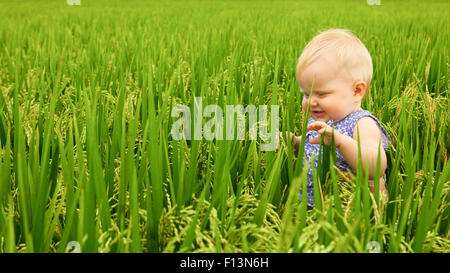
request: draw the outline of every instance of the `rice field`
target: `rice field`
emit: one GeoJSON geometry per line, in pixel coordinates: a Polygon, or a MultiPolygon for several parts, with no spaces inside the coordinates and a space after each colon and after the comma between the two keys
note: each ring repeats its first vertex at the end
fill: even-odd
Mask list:
{"type": "Polygon", "coordinates": [[[450,181],[449,30],[449,1],[398,1],[380,0],[381,5],[369,5],[367,1],[266,1],[262,0],[176,1],[81,1],[79,5],[68,5],[66,1],[2,1],[0,5],[0,228],[0,252],[70,252],[75,244],[80,252],[375,252],[450,252],[450,181]],[[277,151],[262,151],[263,139],[250,140],[248,129],[243,140],[173,139],[171,129],[176,120],[170,112],[177,105],[185,105],[194,112],[195,97],[201,97],[203,107],[214,104],[226,110],[226,105],[279,105],[279,130],[305,134],[305,119],[301,107],[302,94],[295,77],[297,60],[308,41],[320,31],[328,28],[349,28],[368,48],[374,62],[374,73],[368,97],[363,100],[362,108],[369,110],[381,121],[393,140],[388,156],[387,186],[389,201],[371,193],[361,163],[353,183],[339,183],[333,163],[335,156],[324,146],[324,159],[315,176],[315,208],[307,211],[306,198],[300,201],[298,192],[306,187],[306,164],[294,156],[292,144],[284,145],[277,151]]]}

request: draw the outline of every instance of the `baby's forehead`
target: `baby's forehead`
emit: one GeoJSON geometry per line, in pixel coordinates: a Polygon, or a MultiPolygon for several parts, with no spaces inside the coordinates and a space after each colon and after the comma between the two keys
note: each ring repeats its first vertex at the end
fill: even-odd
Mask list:
{"type": "Polygon", "coordinates": [[[325,58],[319,58],[307,66],[297,75],[300,82],[301,81],[306,81],[308,82],[313,80],[313,78],[317,82],[329,80],[331,78],[338,76],[340,69],[338,65],[335,61],[325,58]]]}
{"type": "Polygon", "coordinates": [[[297,78],[299,82],[306,81],[312,81],[314,78],[316,82],[325,81],[341,76],[341,73],[346,70],[341,59],[334,53],[326,53],[319,55],[315,58],[307,65],[300,71],[297,71],[297,78]]]}
{"type": "Polygon", "coordinates": [[[314,57],[307,66],[305,66],[304,70],[315,71],[318,73],[326,73],[326,70],[337,70],[342,67],[342,62],[338,55],[336,51],[331,51],[329,52],[325,52],[314,57]]]}

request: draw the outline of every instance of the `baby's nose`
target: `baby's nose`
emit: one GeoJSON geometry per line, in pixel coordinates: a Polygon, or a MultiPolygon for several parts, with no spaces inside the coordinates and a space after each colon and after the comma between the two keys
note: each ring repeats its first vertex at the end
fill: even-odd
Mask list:
{"type": "Polygon", "coordinates": [[[310,105],[312,106],[316,106],[317,104],[317,100],[315,98],[311,98],[310,105]]]}

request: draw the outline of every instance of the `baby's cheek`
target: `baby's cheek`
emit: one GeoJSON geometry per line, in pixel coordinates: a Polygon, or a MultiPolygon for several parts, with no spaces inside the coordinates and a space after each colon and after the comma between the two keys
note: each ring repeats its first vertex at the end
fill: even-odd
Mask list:
{"type": "Polygon", "coordinates": [[[304,113],[307,109],[307,100],[306,102],[304,98],[302,101],[302,110],[304,113]]]}

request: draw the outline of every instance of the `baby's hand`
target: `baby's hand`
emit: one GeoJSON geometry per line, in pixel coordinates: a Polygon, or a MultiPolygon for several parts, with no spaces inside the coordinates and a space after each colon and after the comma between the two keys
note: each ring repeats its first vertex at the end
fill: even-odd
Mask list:
{"type": "MultiPolygon", "coordinates": [[[[280,131],[278,135],[276,135],[276,145],[275,149],[278,150],[280,146],[280,139],[283,139],[283,135],[285,135],[285,133],[281,132],[280,131]]],[[[290,134],[292,134],[291,132],[290,134]]]]}
{"type": "MultiPolygon", "coordinates": [[[[298,151],[298,147],[300,144],[301,140],[301,136],[295,136],[295,134],[291,132],[289,132],[289,138],[292,142],[292,139],[294,139],[293,145],[294,145],[295,150],[295,154],[296,156],[298,151]]],[[[276,150],[278,150],[280,146],[280,139],[284,139],[282,140],[285,141],[284,138],[285,137],[287,132],[280,132],[279,135],[276,136],[276,150]]]]}
{"type": "Polygon", "coordinates": [[[278,136],[277,134],[276,137],[276,141],[275,150],[278,150],[279,148],[279,142],[281,135],[281,131],[278,136]]]}
{"type": "MultiPolygon", "coordinates": [[[[324,136],[324,144],[328,146],[331,145],[332,135],[332,130],[334,129],[324,122],[320,121],[317,121],[312,123],[307,126],[307,130],[313,130],[324,136]]],[[[338,131],[334,130],[335,143],[336,147],[339,147],[340,139],[342,135],[338,131]]],[[[310,144],[320,144],[321,140],[321,137],[317,137],[309,140],[310,144]]]]}

